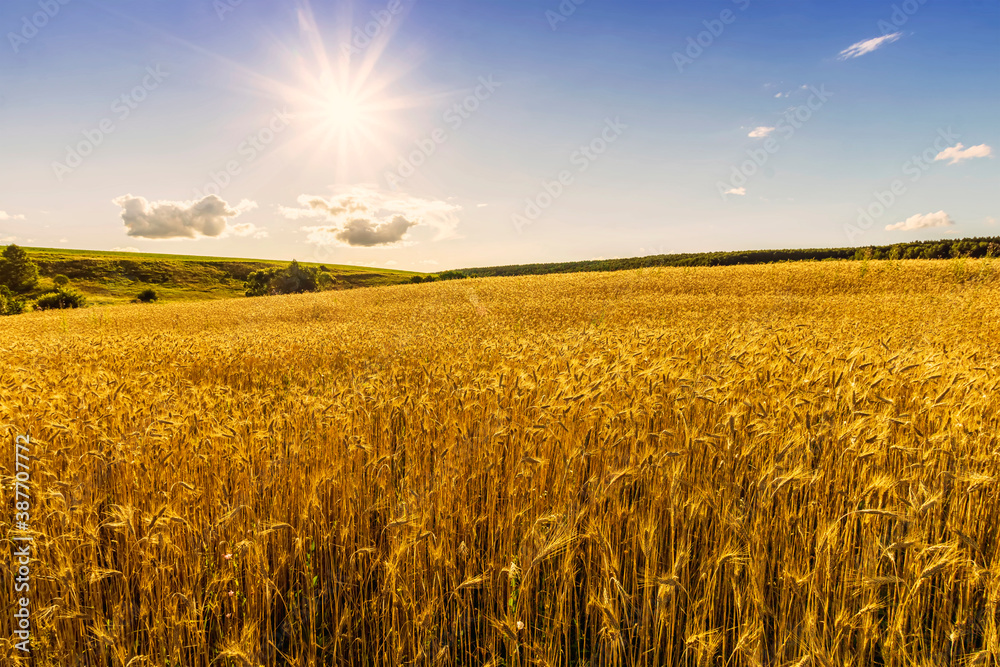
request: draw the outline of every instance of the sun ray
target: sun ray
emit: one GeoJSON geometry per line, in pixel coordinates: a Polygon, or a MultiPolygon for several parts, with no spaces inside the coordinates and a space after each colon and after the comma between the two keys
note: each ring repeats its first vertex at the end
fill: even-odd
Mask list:
{"type": "Polygon", "coordinates": [[[299,38],[291,40],[271,34],[269,46],[275,66],[267,74],[109,7],[102,7],[108,12],[205,57],[229,72],[227,90],[273,101],[280,107],[286,107],[293,120],[287,139],[272,149],[270,159],[281,160],[280,168],[297,167],[303,172],[324,173],[332,184],[356,182],[360,174],[372,175],[396,160],[400,151],[417,133],[406,112],[442,106],[458,94],[457,90],[406,92],[402,80],[420,65],[416,59],[390,63],[388,55],[392,40],[405,21],[405,12],[399,15],[357,55],[342,47],[351,43],[353,26],[358,25],[352,1],[338,3],[339,10],[332,26],[320,26],[309,0],[297,0],[294,6],[299,38]]]}

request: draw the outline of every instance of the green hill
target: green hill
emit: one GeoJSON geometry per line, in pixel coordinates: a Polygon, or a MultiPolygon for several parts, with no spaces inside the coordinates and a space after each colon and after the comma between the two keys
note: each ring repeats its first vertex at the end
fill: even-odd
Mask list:
{"type": "MultiPolygon", "coordinates": [[[[31,259],[38,265],[40,277],[39,286],[28,296],[33,297],[54,288],[53,277],[62,274],[70,278],[73,288],[86,295],[91,305],[106,305],[131,302],[143,289],[152,288],[165,300],[176,301],[210,300],[244,296],[244,281],[251,272],[276,266],[287,266],[288,261],[282,261],[104,251],[39,248],[25,248],[31,259]]],[[[356,266],[325,265],[330,275],[335,279],[338,289],[400,284],[409,282],[418,273],[356,266]]],[[[318,263],[301,262],[307,266],[321,267],[318,263]]]]}

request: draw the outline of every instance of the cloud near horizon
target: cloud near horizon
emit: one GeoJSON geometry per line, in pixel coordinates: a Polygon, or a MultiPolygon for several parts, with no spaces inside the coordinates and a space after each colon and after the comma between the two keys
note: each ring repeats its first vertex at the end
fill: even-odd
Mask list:
{"type": "Polygon", "coordinates": [[[902,31],[871,39],[859,41],[845,49],[838,54],[838,60],[846,60],[860,57],[876,50],[882,46],[899,40],[903,35],[902,31]]]}
{"type": "Polygon", "coordinates": [[[304,194],[298,198],[299,208],[280,207],[281,214],[289,220],[312,219],[326,224],[300,227],[302,231],[308,232],[307,241],[315,245],[326,246],[338,245],[352,247],[389,247],[404,244],[408,233],[416,227],[424,226],[437,230],[434,240],[454,238],[458,222],[457,214],[461,207],[442,201],[395,194],[387,195],[372,188],[359,186],[346,190],[331,198],[304,194]]]}
{"type": "Polygon", "coordinates": [[[0,221],[4,221],[25,220],[25,216],[21,214],[9,214],[5,211],[0,210],[0,221]]]}
{"type": "Polygon", "coordinates": [[[986,144],[982,144],[966,148],[961,142],[942,151],[935,157],[935,161],[950,160],[949,165],[953,165],[968,159],[992,157],[992,148],[986,144]]]}
{"type": "Polygon", "coordinates": [[[269,234],[252,224],[231,225],[231,220],[246,212],[257,208],[257,203],[249,200],[243,200],[234,207],[216,195],[209,195],[198,201],[148,201],[144,197],[127,194],[111,201],[122,208],[121,216],[129,237],[158,240],[181,239],[224,238],[235,236],[263,238],[269,234]]]}
{"type": "Polygon", "coordinates": [[[923,214],[919,214],[912,216],[904,221],[886,226],[886,231],[908,231],[931,228],[948,227],[955,224],[947,213],[943,210],[936,213],[923,214]]]}

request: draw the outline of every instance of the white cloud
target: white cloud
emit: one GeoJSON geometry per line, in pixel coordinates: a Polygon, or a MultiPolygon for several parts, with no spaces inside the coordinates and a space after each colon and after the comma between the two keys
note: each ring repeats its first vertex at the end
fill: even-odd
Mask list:
{"type": "Polygon", "coordinates": [[[131,246],[129,247],[116,247],[111,249],[111,252],[141,253],[140,249],[131,246]]]}
{"type": "Polygon", "coordinates": [[[229,235],[239,237],[251,237],[257,239],[269,238],[269,233],[264,229],[258,228],[254,225],[249,223],[241,223],[243,224],[234,225],[230,227],[229,235]]]}
{"type": "Polygon", "coordinates": [[[59,239],[59,243],[64,244],[68,243],[68,239],[64,238],[60,238],[62,239],[59,239]]]}
{"type": "Polygon", "coordinates": [[[307,237],[307,241],[319,245],[342,245],[358,247],[366,247],[389,246],[399,244],[410,229],[418,223],[398,214],[388,221],[380,222],[364,218],[357,218],[349,220],[336,227],[327,227],[319,226],[302,228],[310,233],[307,237]]]}
{"type": "Polygon", "coordinates": [[[0,237],[0,245],[8,245],[15,242],[18,238],[14,236],[8,236],[6,237],[0,237]]]}
{"type": "Polygon", "coordinates": [[[0,221],[24,220],[26,216],[22,215],[9,214],[5,211],[0,210],[0,221]]]}
{"type": "Polygon", "coordinates": [[[745,196],[747,193],[746,187],[740,187],[738,188],[734,188],[726,190],[724,194],[731,195],[745,196]]]}
{"type": "Polygon", "coordinates": [[[216,195],[209,195],[198,201],[148,201],[144,198],[129,194],[114,199],[113,203],[123,208],[121,215],[129,236],[138,238],[157,239],[177,239],[224,238],[230,236],[246,236],[266,234],[265,230],[259,230],[252,224],[231,225],[230,221],[242,214],[257,208],[256,202],[245,200],[233,207],[216,195]]]}
{"type": "Polygon", "coordinates": [[[384,263],[387,266],[394,266],[398,264],[399,263],[395,260],[390,260],[384,263]]]}
{"type": "Polygon", "coordinates": [[[477,208],[484,208],[489,206],[488,204],[482,203],[481,204],[477,204],[477,208]]]}
{"type": "Polygon", "coordinates": [[[837,59],[842,60],[857,58],[872,52],[884,45],[892,43],[899,40],[903,35],[902,31],[871,39],[860,41],[852,45],[840,52],[837,59]]]}
{"type": "Polygon", "coordinates": [[[986,220],[986,224],[991,226],[996,225],[996,219],[992,217],[987,217],[986,220]]]}
{"type": "Polygon", "coordinates": [[[886,231],[908,231],[931,228],[947,227],[955,225],[947,213],[942,210],[936,213],[922,214],[918,214],[911,217],[902,222],[886,226],[886,231]]]}
{"type": "Polygon", "coordinates": [[[750,132],[748,136],[751,138],[765,138],[775,131],[776,127],[763,126],[759,126],[750,132]]]}
{"type": "Polygon", "coordinates": [[[291,220],[313,219],[326,224],[302,227],[302,231],[308,232],[307,241],[320,246],[338,245],[360,247],[396,246],[404,243],[409,232],[416,227],[428,227],[438,231],[434,240],[454,238],[458,222],[457,214],[461,207],[438,200],[428,200],[406,195],[384,193],[367,186],[359,186],[343,190],[331,198],[303,194],[298,198],[299,208],[279,207],[283,216],[291,220]]]}
{"type": "Polygon", "coordinates": [[[956,146],[947,148],[941,152],[935,157],[935,161],[950,160],[949,165],[956,164],[963,160],[988,157],[992,157],[992,148],[985,144],[965,148],[962,143],[958,143],[956,146]]]}

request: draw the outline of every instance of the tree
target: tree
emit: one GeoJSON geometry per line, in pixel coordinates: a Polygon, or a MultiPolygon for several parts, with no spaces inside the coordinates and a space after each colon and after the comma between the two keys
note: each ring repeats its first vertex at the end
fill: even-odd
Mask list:
{"type": "Polygon", "coordinates": [[[0,285],[0,316],[16,315],[23,313],[26,307],[26,302],[12,293],[10,289],[3,285],[0,285]]]}
{"type": "Polygon", "coordinates": [[[5,248],[0,259],[0,284],[4,285],[14,292],[22,294],[29,291],[37,285],[38,279],[38,268],[25,251],[17,245],[11,244],[5,248]]]}
{"type": "Polygon", "coordinates": [[[298,294],[308,292],[314,292],[318,290],[317,269],[303,267],[294,259],[286,270],[278,274],[271,286],[277,294],[298,294]]]}
{"type": "Polygon", "coordinates": [[[253,272],[249,275],[245,284],[247,296],[257,296],[306,293],[318,291],[322,284],[331,284],[319,277],[320,273],[318,269],[310,267],[304,267],[294,260],[286,269],[272,268],[253,272]]]}
{"type": "Polygon", "coordinates": [[[245,283],[246,295],[250,297],[272,295],[271,283],[275,278],[280,269],[275,268],[256,271],[249,274],[245,283]]]}

